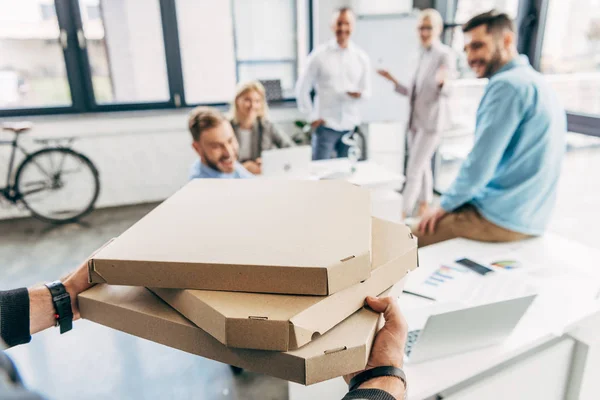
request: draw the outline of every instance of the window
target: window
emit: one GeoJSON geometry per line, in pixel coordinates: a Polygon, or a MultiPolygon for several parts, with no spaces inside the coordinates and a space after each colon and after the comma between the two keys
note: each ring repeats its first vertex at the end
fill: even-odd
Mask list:
{"type": "Polygon", "coordinates": [[[100,13],[100,9],[98,4],[92,4],[94,5],[89,5],[86,7],[87,19],[91,21],[92,20],[96,20],[101,18],[100,13]]]}
{"type": "Polygon", "coordinates": [[[69,106],[72,104],[61,43],[59,39],[61,34],[53,2],[41,0],[0,0],[0,109],[11,109],[34,108],[69,106]]]}
{"type": "Polygon", "coordinates": [[[567,2],[563,1],[551,0],[549,5],[543,40],[540,68],[547,76],[561,97],[564,104],[568,111],[579,113],[600,115],[600,0],[572,0],[567,2]]]}
{"type": "Polygon", "coordinates": [[[517,17],[519,0],[458,0],[456,12],[455,20],[463,23],[468,21],[472,17],[478,14],[489,11],[492,9],[507,13],[513,19],[517,17]]]}
{"type": "Polygon", "coordinates": [[[297,71],[297,38],[295,0],[234,0],[234,8],[233,12],[236,49],[236,57],[238,80],[241,82],[251,80],[277,80],[281,81],[284,97],[293,97],[297,71]],[[270,23],[260,23],[261,19],[270,23]]]}
{"type": "Polygon", "coordinates": [[[41,3],[40,5],[40,9],[42,17],[43,20],[46,21],[56,19],[56,12],[55,7],[53,1],[46,3],[41,3]]]}
{"type": "Polygon", "coordinates": [[[310,20],[310,0],[302,0],[8,0],[0,0],[0,116],[14,116],[70,112],[109,111],[169,108],[206,104],[230,103],[238,82],[253,80],[267,81],[271,99],[284,100],[293,99],[299,61],[309,54],[310,20]]]}
{"type": "Polygon", "coordinates": [[[187,104],[230,102],[234,94],[236,83],[251,80],[277,80],[281,82],[284,98],[292,98],[297,75],[298,56],[300,46],[307,47],[301,42],[306,40],[299,32],[297,20],[298,6],[296,0],[239,0],[216,2],[209,0],[176,0],[177,15],[186,100],[187,104]]]}
{"type": "Polygon", "coordinates": [[[119,1],[101,0],[79,0],[80,10],[87,10],[94,7],[101,11],[100,18],[90,18],[90,14],[82,13],[82,21],[91,75],[94,97],[96,104],[123,103],[166,102],[170,98],[160,11],[158,0],[123,0],[119,1]]]}
{"type": "Polygon", "coordinates": [[[181,51],[183,77],[186,101],[188,104],[211,103],[224,103],[230,101],[234,94],[236,81],[235,58],[231,1],[199,0],[176,0],[177,18],[181,51]]]}

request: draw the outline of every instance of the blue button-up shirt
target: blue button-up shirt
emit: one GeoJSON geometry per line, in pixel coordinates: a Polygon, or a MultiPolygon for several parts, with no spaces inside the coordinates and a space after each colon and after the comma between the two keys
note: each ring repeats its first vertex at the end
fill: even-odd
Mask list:
{"type": "Polygon", "coordinates": [[[477,111],[474,147],[461,167],[458,177],[448,191],[442,196],[441,205],[444,210],[452,211],[467,203],[473,204],[484,218],[497,225],[516,232],[533,235],[541,235],[548,224],[555,201],[562,160],[566,147],[566,114],[555,93],[543,76],[531,67],[526,57],[520,56],[505,65],[491,77],[477,111]]]}
{"type": "Polygon", "coordinates": [[[196,179],[245,179],[255,177],[245,167],[238,162],[236,162],[233,173],[224,173],[220,171],[214,169],[208,166],[203,164],[200,160],[196,160],[193,164],[190,170],[189,176],[189,180],[196,179]]]}

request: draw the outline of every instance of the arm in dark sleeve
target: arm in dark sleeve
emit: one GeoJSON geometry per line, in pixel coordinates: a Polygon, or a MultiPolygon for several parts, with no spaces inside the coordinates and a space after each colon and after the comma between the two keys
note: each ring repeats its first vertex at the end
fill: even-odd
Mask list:
{"type": "Polygon", "coordinates": [[[0,351],[0,399],[7,400],[41,400],[40,396],[25,389],[22,385],[21,380],[12,362],[4,353],[0,351]]]}
{"type": "Polygon", "coordinates": [[[15,346],[21,344],[27,343],[31,340],[30,331],[30,307],[29,294],[27,288],[15,289],[17,290],[0,291],[0,334],[1,340],[5,342],[9,347],[15,346]]]}
{"type": "Polygon", "coordinates": [[[385,391],[377,389],[357,389],[348,393],[342,400],[397,400],[390,394],[385,391]]]}

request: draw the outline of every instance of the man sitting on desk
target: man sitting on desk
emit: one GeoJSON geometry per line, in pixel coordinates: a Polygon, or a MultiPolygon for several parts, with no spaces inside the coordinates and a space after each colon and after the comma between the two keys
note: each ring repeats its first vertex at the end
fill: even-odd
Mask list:
{"type": "Polygon", "coordinates": [[[241,179],[254,177],[238,161],[239,146],[233,130],[228,120],[217,109],[206,107],[197,107],[189,114],[188,127],[193,139],[192,146],[200,158],[194,162],[190,171],[189,179],[203,178],[224,179],[241,179]]]}
{"type": "Polygon", "coordinates": [[[420,247],[458,237],[489,242],[506,242],[541,235],[547,226],[555,202],[557,185],[565,147],[566,115],[554,91],[541,75],[530,66],[527,58],[517,54],[513,22],[506,14],[490,11],[473,18],[463,26],[468,63],[479,78],[490,78],[477,112],[474,147],[463,164],[454,183],[441,199],[441,207],[430,212],[423,218],[416,233],[420,247]]]}
{"type": "Polygon", "coordinates": [[[314,160],[330,159],[334,149],[338,157],[347,157],[349,148],[341,139],[361,123],[359,105],[361,100],[370,97],[370,61],[365,52],[349,40],[355,24],[355,16],[351,8],[343,7],[334,14],[332,26],[336,38],[318,47],[310,54],[303,72],[297,83],[296,90],[298,109],[309,116],[313,132],[312,143],[314,160]],[[311,92],[314,88],[317,92],[314,108],[311,99],[311,92]]]}

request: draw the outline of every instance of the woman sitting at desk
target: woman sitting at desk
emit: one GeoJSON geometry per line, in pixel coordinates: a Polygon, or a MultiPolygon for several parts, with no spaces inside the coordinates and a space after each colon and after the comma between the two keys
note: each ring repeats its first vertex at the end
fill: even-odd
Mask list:
{"type": "Polygon", "coordinates": [[[241,85],[238,89],[231,110],[232,117],[231,124],[239,143],[239,160],[247,170],[254,174],[261,174],[261,151],[276,148],[292,147],[294,143],[287,135],[279,131],[267,118],[268,110],[265,90],[262,84],[256,80],[241,85]]]}

